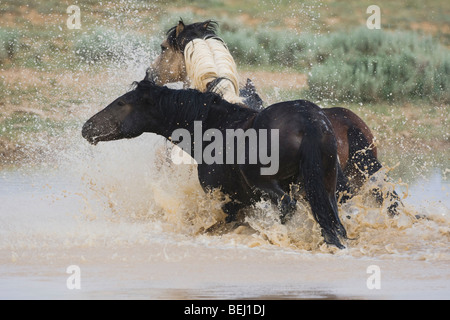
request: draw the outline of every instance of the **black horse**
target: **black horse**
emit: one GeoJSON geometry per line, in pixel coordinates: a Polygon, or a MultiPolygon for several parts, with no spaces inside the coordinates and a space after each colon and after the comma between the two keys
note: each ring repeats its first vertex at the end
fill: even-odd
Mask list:
{"type": "MultiPolygon", "coordinates": [[[[320,225],[325,242],[343,249],[340,238],[346,238],[346,231],[339,218],[335,193],[338,163],[335,137],[330,122],[319,107],[308,101],[302,100],[278,103],[271,106],[260,112],[229,103],[215,93],[204,93],[194,90],[175,90],[155,85],[152,81],[143,80],[131,91],[120,97],[85,123],[82,130],[83,137],[93,144],[104,141],[136,137],[145,132],[156,133],[180,145],[182,141],[174,141],[174,132],[178,129],[184,130],[191,136],[182,138],[196,142],[199,124],[201,124],[201,137],[213,130],[225,137],[231,131],[240,129],[247,133],[251,131],[257,135],[257,143],[247,144],[241,140],[239,145],[234,147],[233,157],[229,159],[225,144],[222,150],[215,150],[215,156],[223,159],[209,164],[198,160],[198,178],[205,192],[218,188],[232,199],[223,206],[228,222],[233,221],[238,211],[266,197],[279,206],[282,224],[288,219],[295,209],[295,200],[290,194],[290,185],[295,184],[300,185],[304,197],[310,204],[314,218],[320,225]],[[277,170],[268,174],[261,174],[269,166],[259,158],[252,162],[252,153],[256,150],[256,154],[269,154],[275,152],[279,163],[277,170]],[[243,142],[245,146],[245,161],[235,161],[243,142]],[[271,135],[270,140],[264,148],[261,143],[264,133],[271,135]],[[278,140],[272,139],[276,132],[278,140]]],[[[197,153],[198,141],[197,146],[191,141],[189,152],[197,153]]],[[[203,146],[200,151],[204,153],[212,143],[203,146]]]]}

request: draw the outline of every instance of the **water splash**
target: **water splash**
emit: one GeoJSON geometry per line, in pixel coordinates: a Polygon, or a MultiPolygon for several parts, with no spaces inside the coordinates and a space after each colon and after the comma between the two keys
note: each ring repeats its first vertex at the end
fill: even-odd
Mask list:
{"type": "Polygon", "coordinates": [[[96,147],[84,146],[78,169],[85,188],[82,194],[86,205],[82,212],[88,221],[104,216],[118,224],[123,221],[152,226],[150,232],[164,232],[174,237],[185,236],[194,241],[219,238],[222,245],[232,243],[244,246],[265,248],[275,246],[289,250],[316,252],[325,252],[358,257],[389,257],[393,255],[398,258],[437,260],[450,258],[447,244],[450,236],[448,212],[424,215],[413,206],[408,204],[407,184],[386,181],[386,171],[381,171],[364,185],[356,196],[339,208],[340,216],[351,240],[346,243],[347,249],[341,252],[327,246],[323,242],[318,224],[314,221],[307,203],[300,200],[297,205],[297,211],[289,222],[284,225],[280,224],[278,208],[263,200],[243,212],[238,225],[225,225],[221,205],[228,200],[220,192],[205,194],[199,184],[195,165],[173,165],[168,155],[169,145],[161,138],[151,135],[145,135],[137,139],[100,144],[96,147]],[[391,203],[387,198],[382,205],[377,204],[371,190],[376,187],[385,193],[403,187],[404,192],[400,193],[404,206],[399,207],[399,213],[393,217],[387,210],[391,203]]]}
{"type": "MultiPolygon", "coordinates": [[[[31,155],[27,164],[30,168],[41,167],[75,181],[76,189],[68,191],[81,202],[80,207],[75,206],[67,216],[65,211],[50,212],[50,223],[40,221],[41,216],[34,216],[31,222],[32,227],[27,226],[28,216],[16,217],[23,220],[15,224],[10,214],[5,219],[1,249],[13,249],[10,259],[18,261],[20,248],[61,246],[65,248],[84,247],[97,249],[103,246],[125,248],[136,245],[150,246],[154,241],[175,242],[181,238],[196,243],[211,243],[218,247],[233,245],[264,249],[275,247],[279,249],[313,253],[332,252],[338,255],[362,257],[389,257],[432,260],[449,260],[449,210],[436,211],[431,204],[426,214],[414,206],[408,205],[408,184],[386,182],[384,171],[368,182],[357,196],[339,208],[341,218],[352,240],[346,241],[347,250],[338,251],[325,245],[307,204],[299,200],[297,212],[286,225],[280,223],[278,209],[264,200],[244,212],[239,226],[225,226],[221,206],[227,199],[218,192],[206,196],[199,184],[195,166],[174,166],[166,155],[167,143],[161,138],[148,134],[137,139],[103,143],[93,148],[81,139],[80,130],[83,121],[126,91],[133,81],[142,80],[145,70],[156,53],[148,48],[140,39],[128,41],[127,26],[118,24],[116,32],[104,31],[101,39],[111,50],[114,62],[97,61],[81,47],[79,53],[90,59],[88,63],[80,62],[77,74],[65,73],[54,77],[57,82],[80,92],[81,103],[69,118],[75,123],[61,131],[56,131],[50,139],[46,136],[38,136],[24,152],[31,155]],[[405,205],[397,216],[391,217],[387,211],[389,201],[378,207],[372,199],[370,190],[375,186],[386,192],[400,187],[405,190],[402,195],[405,205]],[[101,63],[106,63],[100,74],[96,74],[101,63]]],[[[112,11],[117,13],[112,17],[120,22],[120,15],[132,13],[135,9],[130,1],[122,1],[112,11]]],[[[63,203],[64,193],[58,190],[58,195],[50,192],[52,203],[63,203]]],[[[52,91],[58,99],[66,99],[67,90],[52,91]]],[[[276,90],[271,100],[279,101],[283,96],[276,90]]],[[[31,75],[32,80],[38,80],[41,75],[31,75]]],[[[305,6],[305,13],[309,13],[311,8],[305,6]]]]}

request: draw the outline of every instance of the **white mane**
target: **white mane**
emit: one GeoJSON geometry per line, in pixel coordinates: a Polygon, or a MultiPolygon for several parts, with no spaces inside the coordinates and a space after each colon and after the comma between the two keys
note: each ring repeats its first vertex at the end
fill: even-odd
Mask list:
{"type": "Polygon", "coordinates": [[[239,82],[236,64],[227,47],[221,40],[214,38],[206,39],[195,39],[188,43],[185,48],[184,53],[187,74],[192,87],[203,92],[207,90],[207,85],[218,78],[225,78],[214,87],[213,91],[221,95],[226,100],[232,103],[243,103],[243,99],[239,95],[239,82]]]}

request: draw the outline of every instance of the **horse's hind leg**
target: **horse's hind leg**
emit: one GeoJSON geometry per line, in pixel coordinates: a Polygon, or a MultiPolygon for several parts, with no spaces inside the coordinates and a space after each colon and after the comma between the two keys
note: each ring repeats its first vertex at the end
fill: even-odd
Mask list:
{"type": "MultiPolygon", "coordinates": [[[[392,192],[388,191],[385,198],[389,198],[390,204],[387,209],[389,214],[392,216],[394,216],[398,214],[398,210],[397,209],[400,205],[401,204],[403,205],[402,201],[394,189],[392,192]]],[[[383,193],[380,188],[377,187],[371,190],[371,191],[374,196],[377,203],[381,206],[384,202],[384,198],[383,193]]]]}
{"type": "Polygon", "coordinates": [[[398,214],[397,208],[398,208],[400,204],[404,205],[403,204],[400,198],[394,189],[393,191],[388,193],[388,197],[389,197],[392,203],[388,208],[388,211],[391,216],[394,216],[398,214]]]}
{"type": "Polygon", "coordinates": [[[342,204],[349,200],[352,196],[353,195],[353,191],[351,187],[350,186],[348,178],[345,175],[340,164],[338,162],[337,169],[337,180],[336,191],[336,195],[339,200],[340,203],[342,204]]]}
{"type": "Polygon", "coordinates": [[[348,129],[349,158],[344,171],[345,177],[351,177],[352,182],[356,188],[360,188],[366,180],[380,170],[382,166],[371,148],[371,146],[362,132],[357,128],[348,129]]]}
{"type": "MultiPolygon", "coordinates": [[[[363,185],[365,181],[371,177],[383,167],[377,158],[363,133],[359,129],[355,128],[348,131],[349,149],[350,157],[344,173],[347,177],[351,176],[356,187],[359,188],[363,185]]],[[[388,208],[388,212],[392,215],[397,215],[397,209],[402,202],[396,192],[387,192],[389,193],[385,196],[390,199],[392,203],[388,208]]],[[[376,187],[377,188],[372,189],[372,193],[376,201],[379,205],[382,205],[385,197],[381,189],[376,187]]]]}

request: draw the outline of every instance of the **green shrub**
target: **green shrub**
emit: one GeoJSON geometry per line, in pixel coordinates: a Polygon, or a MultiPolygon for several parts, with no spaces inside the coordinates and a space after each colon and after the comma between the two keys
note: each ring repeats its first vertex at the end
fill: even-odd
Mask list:
{"type": "Polygon", "coordinates": [[[235,59],[239,64],[250,65],[266,65],[268,62],[268,58],[267,53],[263,50],[261,50],[260,45],[257,40],[252,34],[249,30],[244,30],[240,31],[234,32],[229,31],[225,32],[221,35],[228,47],[231,53],[235,59]]]}
{"type": "Polygon", "coordinates": [[[20,37],[19,33],[15,30],[7,29],[0,29],[0,62],[9,59],[13,59],[17,53],[19,49],[20,43],[20,37]]]}
{"type": "Polygon", "coordinates": [[[100,28],[90,33],[83,34],[79,39],[75,40],[74,47],[75,54],[88,63],[95,63],[105,61],[123,61],[134,58],[137,55],[149,55],[156,50],[159,45],[155,39],[138,34],[133,34],[126,32],[120,32],[113,30],[100,28]]]}
{"type": "Polygon", "coordinates": [[[450,99],[449,87],[450,81],[450,52],[430,37],[422,37],[412,32],[400,32],[392,33],[378,30],[359,29],[353,32],[331,34],[324,37],[329,42],[332,49],[327,59],[311,68],[310,75],[308,80],[310,96],[319,99],[360,102],[401,101],[415,99],[430,99],[447,103],[450,99]]]}
{"type": "Polygon", "coordinates": [[[351,31],[342,31],[319,35],[305,33],[299,35],[294,32],[273,30],[261,28],[257,30],[244,29],[232,24],[226,24],[219,33],[227,44],[238,64],[254,66],[286,67],[309,74],[308,82],[309,86],[308,96],[315,99],[327,99],[341,101],[366,102],[395,101],[418,99],[429,99],[444,102],[450,102],[450,54],[448,49],[441,45],[430,36],[421,36],[414,32],[391,32],[380,30],[370,30],[366,28],[358,28],[351,31]]]}
{"type": "Polygon", "coordinates": [[[231,29],[220,33],[220,35],[227,44],[232,54],[239,63],[245,65],[270,66],[293,67],[300,67],[305,63],[297,57],[303,52],[307,46],[305,39],[294,33],[288,33],[280,31],[276,31],[263,29],[256,32],[248,29],[239,29],[235,30],[231,29]]]}

